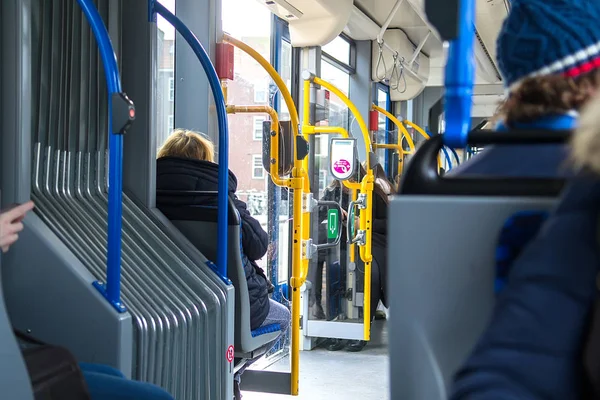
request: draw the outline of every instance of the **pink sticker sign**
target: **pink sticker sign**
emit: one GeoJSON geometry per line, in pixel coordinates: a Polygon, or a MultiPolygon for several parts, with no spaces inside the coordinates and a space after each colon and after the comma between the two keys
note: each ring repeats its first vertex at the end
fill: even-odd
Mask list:
{"type": "Polygon", "coordinates": [[[344,159],[340,159],[334,163],[333,169],[338,173],[341,174],[345,174],[350,171],[351,166],[350,162],[344,159]]]}

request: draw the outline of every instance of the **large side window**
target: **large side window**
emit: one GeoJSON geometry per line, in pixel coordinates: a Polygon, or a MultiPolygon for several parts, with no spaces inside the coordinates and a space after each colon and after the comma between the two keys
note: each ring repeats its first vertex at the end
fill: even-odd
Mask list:
{"type": "MultiPolygon", "coordinates": [[[[230,169],[236,175],[238,183],[237,196],[248,204],[248,210],[261,224],[264,230],[268,232],[269,209],[268,204],[268,175],[262,165],[262,122],[268,119],[267,114],[239,113],[229,115],[230,146],[229,151],[230,169]]],[[[222,30],[244,42],[269,61],[271,54],[271,12],[258,2],[245,0],[222,0],[222,30]]],[[[228,83],[228,104],[241,106],[256,105],[266,105],[270,102],[269,90],[271,81],[266,71],[253,59],[245,53],[236,48],[234,54],[234,80],[228,83]]],[[[266,270],[267,256],[257,262],[266,270]]]]}
{"type": "MultiPolygon", "coordinates": [[[[355,52],[353,43],[348,39],[342,36],[338,37],[326,45],[322,47],[321,68],[321,78],[334,85],[347,96],[350,96],[350,74],[355,73],[355,52]]],[[[315,138],[315,159],[316,167],[319,171],[319,191],[323,191],[329,180],[328,159],[328,147],[331,136],[325,135],[320,135],[315,138]]],[[[349,110],[343,102],[336,96],[331,93],[329,105],[329,116],[328,120],[320,122],[319,125],[336,126],[342,127],[349,131],[353,128],[349,110]]]]}
{"type": "MultiPolygon", "coordinates": [[[[386,116],[380,113],[379,114],[378,119],[377,136],[375,139],[377,143],[389,144],[393,144],[397,143],[397,130],[391,130],[392,125],[386,116]]],[[[396,156],[392,157],[393,153],[389,150],[379,149],[377,153],[378,162],[382,165],[388,176],[394,176],[397,170],[397,160],[396,156]],[[390,162],[395,159],[396,163],[390,162]]],[[[391,112],[391,104],[388,86],[380,83],[375,85],[374,102],[375,104],[389,112],[391,112]]]]}
{"type": "MultiPolygon", "coordinates": [[[[156,97],[157,101],[157,145],[159,148],[175,127],[174,119],[175,103],[175,29],[165,20],[161,16],[157,16],[157,39],[158,71],[156,97]]],[[[172,12],[175,12],[175,0],[161,0],[161,3],[172,12]]]]}

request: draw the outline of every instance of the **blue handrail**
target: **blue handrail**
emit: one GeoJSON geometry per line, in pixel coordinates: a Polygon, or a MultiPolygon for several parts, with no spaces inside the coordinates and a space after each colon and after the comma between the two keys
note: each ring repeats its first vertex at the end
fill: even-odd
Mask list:
{"type": "MultiPolygon", "coordinates": [[[[453,168],[453,166],[452,161],[445,145],[444,147],[443,145],[442,150],[445,156],[445,158],[449,167],[449,170],[453,168]]],[[[431,137],[434,136],[429,130],[428,128],[425,128],[426,133],[431,137]]],[[[455,153],[454,153],[455,155],[457,154],[455,153]]]]}
{"type": "Polygon", "coordinates": [[[224,96],[220,85],[220,81],[210,58],[201,43],[191,30],[177,17],[156,0],[150,0],[149,4],[151,21],[155,22],[155,15],[159,14],[177,30],[190,46],[199,60],[207,76],[215,102],[217,115],[219,134],[218,207],[218,230],[217,268],[219,276],[226,284],[230,283],[227,273],[228,245],[228,185],[229,179],[228,156],[228,121],[224,96]]]}
{"type": "Polygon", "coordinates": [[[112,95],[121,93],[121,82],[116,58],[108,32],[98,11],[91,0],[77,0],[90,25],[98,45],[104,68],[106,81],[108,89],[108,106],[109,160],[108,195],[108,223],[107,276],[106,287],[99,282],[93,284],[120,313],[126,310],[120,300],[121,263],[122,204],[122,174],[123,152],[123,135],[118,132],[113,132],[112,119],[112,95]]]}
{"type": "Polygon", "coordinates": [[[453,168],[451,159],[446,146],[444,146],[443,145],[442,150],[445,156],[446,161],[448,165],[448,170],[450,170],[453,168]]]}
{"type": "Polygon", "coordinates": [[[475,0],[459,0],[459,26],[458,37],[450,41],[447,64],[445,70],[445,95],[444,110],[446,118],[446,127],[444,135],[444,143],[451,147],[466,147],[471,119],[471,102],[475,72],[473,46],[474,41],[475,5],[475,0]]]}

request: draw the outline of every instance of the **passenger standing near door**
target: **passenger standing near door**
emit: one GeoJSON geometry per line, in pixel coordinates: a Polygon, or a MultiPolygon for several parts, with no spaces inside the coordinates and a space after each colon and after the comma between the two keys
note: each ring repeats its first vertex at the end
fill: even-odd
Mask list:
{"type": "MultiPolygon", "coordinates": [[[[373,260],[371,274],[371,306],[370,313],[372,320],[375,316],[380,301],[387,307],[386,295],[387,279],[387,219],[388,197],[387,190],[391,189],[392,185],[378,170],[382,167],[378,164],[373,167],[374,173],[378,177],[375,182],[373,194],[372,245],[373,260]]],[[[350,190],[339,181],[335,180],[325,191],[321,200],[339,201],[343,204],[349,204],[350,190]]],[[[361,351],[368,342],[361,340],[351,340],[346,343],[339,339],[330,339],[327,348],[332,351],[340,350],[345,347],[347,351],[356,352],[361,351]]],[[[326,259],[327,250],[321,250],[318,254],[317,271],[308,273],[317,280],[313,290],[319,308],[321,302],[322,266],[326,259]]],[[[342,237],[340,244],[340,258],[345,261],[347,256],[346,231],[346,225],[341,231],[342,237]]],[[[327,207],[319,207],[319,221],[327,220],[327,207]]],[[[360,177],[366,175],[366,169],[360,165],[360,177]]],[[[365,267],[361,260],[357,260],[360,266],[359,271],[365,267]]],[[[358,220],[355,220],[356,228],[358,228],[358,220]]]]}
{"type": "MultiPolygon", "coordinates": [[[[158,190],[218,191],[218,173],[219,167],[214,161],[214,145],[209,139],[200,133],[181,129],[176,129],[167,139],[158,152],[156,185],[158,190]]],[[[251,331],[265,325],[280,324],[282,336],[291,322],[290,312],[285,306],[269,298],[269,293],[274,289],[263,270],[255,261],[264,257],[268,249],[268,235],[262,228],[259,222],[251,216],[246,204],[237,198],[235,194],[237,187],[237,177],[229,170],[229,195],[233,200],[242,220],[242,242],[243,252],[247,259],[244,265],[249,294],[251,331]]],[[[213,197],[195,197],[198,206],[217,206],[217,194],[213,197]]],[[[248,363],[236,376],[236,398],[241,398],[239,387],[240,375],[252,363],[248,363]]]]}
{"type": "MultiPolygon", "coordinates": [[[[600,207],[600,184],[585,173],[573,180],[562,196],[558,206],[536,237],[523,251],[511,267],[507,285],[499,297],[488,327],[471,355],[456,377],[452,399],[580,399],[584,391],[584,375],[582,365],[582,351],[592,305],[597,293],[596,278],[600,264],[597,224],[600,207]]],[[[498,39],[498,63],[511,94],[501,109],[502,128],[574,129],[577,124],[578,112],[598,89],[600,81],[600,2],[585,0],[514,0],[509,15],[504,23],[498,39]]],[[[464,165],[461,172],[487,175],[548,177],[574,174],[565,166],[566,150],[565,146],[511,146],[487,150],[464,165]]]]}

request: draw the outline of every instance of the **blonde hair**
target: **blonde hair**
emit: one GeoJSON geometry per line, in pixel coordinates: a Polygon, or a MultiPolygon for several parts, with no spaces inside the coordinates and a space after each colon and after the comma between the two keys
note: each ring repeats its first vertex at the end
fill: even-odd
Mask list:
{"type": "Polygon", "coordinates": [[[583,108],[578,122],[579,126],[571,140],[572,150],[571,158],[572,158],[577,167],[585,167],[600,175],[600,96],[596,96],[583,108]]]}
{"type": "Polygon", "coordinates": [[[175,129],[172,133],[166,140],[158,151],[157,158],[168,157],[177,157],[214,162],[214,144],[207,138],[203,134],[189,130],[179,129],[175,129]]]}

